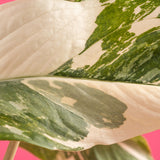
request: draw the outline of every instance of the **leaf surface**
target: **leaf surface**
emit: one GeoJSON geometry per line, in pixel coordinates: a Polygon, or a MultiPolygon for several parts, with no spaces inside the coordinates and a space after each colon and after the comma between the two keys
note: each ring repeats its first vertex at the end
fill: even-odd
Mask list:
{"type": "Polygon", "coordinates": [[[146,141],[141,137],[136,137],[136,138],[116,144],[108,146],[96,146],[88,150],[83,151],[79,152],[72,152],[54,151],[50,150],[32,145],[27,143],[21,142],[20,146],[25,149],[29,151],[33,154],[40,158],[42,160],[88,160],[113,160],[152,160],[152,158],[150,155],[146,141]]]}
{"type": "Polygon", "coordinates": [[[125,83],[118,83],[72,79],[64,78],[42,77],[40,78],[32,78],[18,79],[0,82],[0,112],[1,120],[0,124],[1,128],[0,139],[11,139],[25,141],[51,149],[77,150],[89,148],[97,144],[113,144],[159,128],[160,112],[158,105],[160,97],[159,93],[160,89],[158,86],[150,86],[125,83]]]}
{"type": "Polygon", "coordinates": [[[18,140],[23,141],[49,149],[74,150],[79,150],[86,149],[98,144],[113,144],[154,130],[159,129],[160,113],[159,103],[160,97],[160,64],[160,21],[159,16],[160,0],[142,0],[138,1],[122,0],[100,0],[84,1],[75,3],[67,1],[59,0],[55,1],[51,0],[18,0],[9,4],[0,6],[0,81],[0,139],[7,140],[18,140]]]}
{"type": "Polygon", "coordinates": [[[160,64],[159,66],[160,58],[160,20],[158,17],[160,10],[160,2],[156,0],[150,0],[132,1],[128,0],[114,1],[110,4],[108,0],[103,1],[104,10],[99,14],[96,20],[97,27],[86,43],[85,49],[78,55],[74,57],[67,62],[58,69],[50,74],[51,75],[93,79],[114,81],[118,81],[134,83],[150,84],[159,85],[160,77],[160,64]]]}
{"type": "Polygon", "coordinates": [[[86,42],[90,35],[96,27],[95,22],[97,16],[100,12],[102,10],[98,1],[96,0],[89,1],[85,1],[81,3],[75,3],[67,1],[61,0],[55,0],[57,1],[49,0],[16,0],[16,1],[0,6],[0,17],[1,21],[0,26],[0,79],[6,79],[15,77],[30,76],[37,76],[46,75],[83,50],[86,42]]]}

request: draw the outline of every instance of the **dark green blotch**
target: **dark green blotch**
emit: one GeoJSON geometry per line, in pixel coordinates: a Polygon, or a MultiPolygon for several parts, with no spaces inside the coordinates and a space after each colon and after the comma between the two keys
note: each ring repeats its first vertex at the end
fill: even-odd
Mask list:
{"type": "Polygon", "coordinates": [[[59,81],[53,81],[54,84],[60,87],[60,89],[52,87],[50,87],[48,82],[44,80],[35,81],[33,80],[28,83],[39,89],[42,91],[46,91],[45,90],[53,96],[54,100],[60,103],[63,97],[68,97],[73,99],[76,100],[76,104],[75,102],[73,106],[66,106],[70,109],[80,114],[88,121],[92,124],[97,127],[104,128],[106,127],[111,128],[117,128],[121,126],[124,122],[126,120],[122,114],[126,111],[127,107],[124,103],[115,98],[114,97],[107,94],[102,91],[95,88],[92,88],[83,84],[78,83],[78,82],[73,85],[70,84],[65,82],[59,81]]]}

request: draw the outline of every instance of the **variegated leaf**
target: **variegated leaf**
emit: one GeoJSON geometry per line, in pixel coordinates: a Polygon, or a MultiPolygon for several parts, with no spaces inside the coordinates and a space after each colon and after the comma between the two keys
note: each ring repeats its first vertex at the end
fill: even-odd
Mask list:
{"type": "Polygon", "coordinates": [[[63,78],[42,77],[40,78],[32,78],[18,79],[0,82],[0,119],[1,117],[0,126],[0,139],[11,139],[25,141],[51,149],[77,150],[82,149],[86,149],[97,144],[111,144],[122,141],[147,132],[152,131],[159,128],[160,114],[159,104],[160,94],[160,87],[156,86],[150,86],[134,84],[105,82],[88,80],[83,80],[63,78]]]}
{"type": "Polygon", "coordinates": [[[160,114],[160,93],[159,81],[160,79],[160,67],[159,63],[160,59],[160,21],[159,16],[160,0],[119,0],[87,0],[77,3],[61,0],[33,0],[18,0],[9,4],[0,7],[0,75],[0,139],[24,141],[50,149],[77,150],[89,148],[97,144],[113,144],[159,128],[160,114]],[[42,77],[27,78],[23,76],[44,76],[42,77]],[[69,79],[65,77],[75,77],[80,79],[69,79]],[[11,79],[16,77],[23,77],[25,78],[11,79]],[[54,77],[55,76],[63,76],[62,78],[54,77]],[[85,81],[81,78],[90,79],[85,81]]]}
{"type": "Polygon", "coordinates": [[[97,27],[93,33],[87,41],[84,51],[67,62],[61,67],[56,71],[55,71],[49,75],[55,75],[76,77],[94,79],[116,81],[130,82],[148,84],[152,84],[156,85],[160,84],[160,64],[159,66],[160,58],[160,20],[158,16],[160,13],[160,0],[143,0],[139,1],[133,0],[134,1],[126,0],[114,0],[109,3],[110,1],[106,0],[102,0],[104,9],[101,13],[96,20],[97,27]]]}
{"type": "Polygon", "coordinates": [[[54,151],[50,150],[33,145],[27,143],[21,142],[20,146],[25,149],[29,151],[38,157],[42,160],[152,160],[149,150],[145,141],[142,137],[136,137],[136,138],[123,142],[121,142],[121,143],[108,146],[95,146],[95,147],[88,150],[83,151],[79,152],[72,152],[54,151]]]}

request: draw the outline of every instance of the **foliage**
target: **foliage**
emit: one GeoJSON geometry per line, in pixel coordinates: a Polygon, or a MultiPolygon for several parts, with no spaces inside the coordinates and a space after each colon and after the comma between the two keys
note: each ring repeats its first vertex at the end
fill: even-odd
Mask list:
{"type": "Polygon", "coordinates": [[[74,159],[86,159],[100,160],[107,159],[112,160],[151,159],[148,149],[146,149],[146,142],[140,138],[130,139],[136,136],[155,130],[159,128],[160,112],[159,108],[160,90],[160,21],[159,16],[160,0],[92,0],[80,0],[70,1],[59,0],[55,1],[51,0],[17,0],[14,2],[0,6],[0,74],[0,140],[15,140],[22,141],[21,146],[32,152],[34,154],[44,160],[49,159],[66,159],[70,157],[74,159]],[[99,144],[108,146],[97,146],[91,149],[87,149],[99,144]],[[56,150],[65,150],[66,152],[58,151],[56,150]]]}

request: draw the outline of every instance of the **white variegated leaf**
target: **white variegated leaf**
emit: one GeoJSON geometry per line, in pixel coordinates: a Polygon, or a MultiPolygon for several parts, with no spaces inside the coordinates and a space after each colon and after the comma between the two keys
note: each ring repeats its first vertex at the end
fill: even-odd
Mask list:
{"type": "MultiPolygon", "coordinates": [[[[85,0],[81,2],[78,0],[74,3],[70,1],[58,0],[17,0],[14,2],[0,6],[0,86],[0,139],[7,140],[18,140],[23,141],[50,149],[77,150],[86,149],[98,144],[103,144],[107,145],[123,141],[147,132],[159,129],[160,115],[160,89],[159,85],[160,81],[160,21],[159,17],[160,7],[160,0],[144,0],[140,1],[134,0],[85,0]]],[[[128,144],[117,144],[124,149],[128,148],[128,144]]]]}

